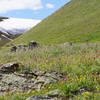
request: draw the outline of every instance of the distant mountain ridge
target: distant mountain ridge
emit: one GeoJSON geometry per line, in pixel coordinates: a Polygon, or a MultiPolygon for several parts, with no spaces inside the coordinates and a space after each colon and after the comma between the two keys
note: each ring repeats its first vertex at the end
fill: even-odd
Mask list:
{"type": "Polygon", "coordinates": [[[4,19],[8,19],[8,17],[0,17],[0,21],[3,21],[4,19]]]}

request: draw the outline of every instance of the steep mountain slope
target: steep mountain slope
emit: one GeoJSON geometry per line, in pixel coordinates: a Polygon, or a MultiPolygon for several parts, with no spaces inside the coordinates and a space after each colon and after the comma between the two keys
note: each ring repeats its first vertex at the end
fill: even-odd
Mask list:
{"type": "Polygon", "coordinates": [[[71,0],[70,2],[63,7],[58,11],[51,16],[50,16],[44,20],[34,28],[29,31],[25,34],[14,41],[14,43],[26,43],[30,41],[30,40],[34,40],[39,42],[43,44],[50,44],[63,43],[68,41],[75,42],[96,42],[100,41],[100,17],[99,19],[100,13],[100,0],[71,0]]]}

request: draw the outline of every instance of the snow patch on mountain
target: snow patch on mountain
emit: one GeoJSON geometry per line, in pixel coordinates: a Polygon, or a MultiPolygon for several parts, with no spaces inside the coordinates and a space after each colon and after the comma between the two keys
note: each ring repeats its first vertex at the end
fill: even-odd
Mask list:
{"type": "Polygon", "coordinates": [[[1,36],[8,40],[12,41],[12,39],[11,39],[6,36],[2,34],[1,36]]]}
{"type": "Polygon", "coordinates": [[[4,32],[5,33],[18,34],[26,32],[28,30],[36,25],[40,22],[41,22],[41,20],[27,19],[13,18],[7,18],[9,19],[4,19],[4,20],[0,22],[0,31],[4,32]]]}
{"type": "Polygon", "coordinates": [[[4,29],[0,27],[0,30],[1,32],[6,34],[9,35],[7,31],[7,30],[4,29]]]}

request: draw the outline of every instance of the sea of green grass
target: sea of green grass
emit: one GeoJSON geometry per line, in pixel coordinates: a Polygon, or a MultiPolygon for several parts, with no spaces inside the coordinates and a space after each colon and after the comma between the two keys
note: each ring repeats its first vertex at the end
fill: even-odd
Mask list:
{"type": "Polygon", "coordinates": [[[53,44],[57,44],[67,42],[100,42],[100,17],[99,19],[100,13],[100,0],[71,0],[70,2],[60,9],[50,16],[45,19],[39,24],[35,27],[30,30],[20,37],[16,39],[16,40],[12,42],[18,44],[23,43],[27,43],[32,40],[36,41],[42,44],[50,45],[53,44]]]}
{"type": "Polygon", "coordinates": [[[62,92],[62,96],[65,97],[65,100],[99,100],[100,98],[100,44],[94,44],[90,43],[92,44],[73,44],[72,46],[63,44],[59,45],[51,46],[42,46],[32,49],[34,50],[22,51],[18,51],[14,53],[9,52],[9,48],[4,50],[0,50],[0,64],[4,64],[10,62],[19,62],[23,64],[26,68],[43,70],[48,71],[54,71],[62,73],[67,77],[63,80],[62,80],[55,84],[50,85],[46,87],[39,91],[30,91],[23,93],[18,93],[20,92],[14,93],[8,93],[8,94],[1,97],[0,96],[0,100],[25,100],[27,97],[35,95],[35,96],[38,95],[38,96],[42,95],[42,96],[46,94],[48,91],[56,89],[60,89],[62,92]],[[80,89],[86,89],[90,90],[82,93],[74,93],[80,89]]]}

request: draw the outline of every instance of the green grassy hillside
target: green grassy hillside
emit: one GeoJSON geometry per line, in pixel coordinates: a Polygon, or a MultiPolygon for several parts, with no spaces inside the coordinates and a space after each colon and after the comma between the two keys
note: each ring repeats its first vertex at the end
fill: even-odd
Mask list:
{"type": "Polygon", "coordinates": [[[96,42],[100,41],[100,7],[100,0],[71,0],[71,1],[55,13],[44,20],[34,28],[27,32],[22,36],[15,40],[14,43],[18,43],[16,44],[22,43],[26,43],[32,40],[34,40],[41,43],[42,44],[55,44],[67,42],[96,42]]]}

